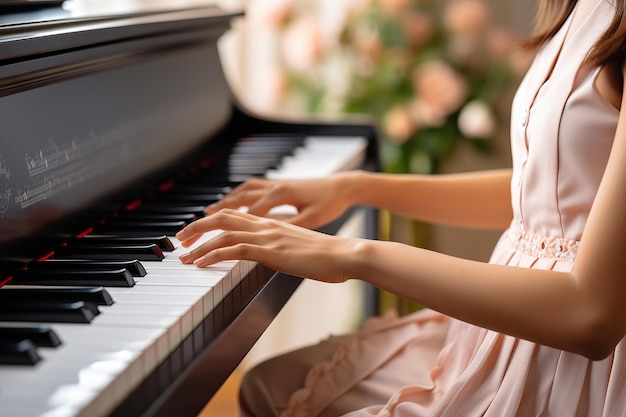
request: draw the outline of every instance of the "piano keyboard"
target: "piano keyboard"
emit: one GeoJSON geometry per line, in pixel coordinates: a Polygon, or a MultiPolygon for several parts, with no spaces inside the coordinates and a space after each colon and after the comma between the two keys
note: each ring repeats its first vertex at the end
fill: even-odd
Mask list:
{"type": "MultiPolygon", "coordinates": [[[[87,303],[85,315],[94,314],[91,319],[85,318],[86,323],[54,322],[49,325],[62,341],[59,346],[28,349],[29,341],[24,341],[22,348],[28,351],[20,358],[35,361],[34,365],[0,365],[0,417],[108,416],[122,400],[176,350],[181,344],[247,275],[256,268],[256,264],[248,261],[227,261],[202,269],[179,263],[178,256],[185,251],[173,235],[180,227],[180,221],[173,216],[164,223],[147,214],[143,218],[172,228],[166,235],[174,248],[150,248],[148,260],[138,262],[145,270],[119,274],[104,286],[114,303],[102,299],[95,312],[92,303],[87,303]]],[[[251,139],[235,146],[235,153],[230,156],[229,175],[219,179],[235,184],[250,175],[249,168],[263,170],[263,175],[272,178],[302,178],[321,177],[339,171],[358,167],[365,158],[367,140],[356,137],[307,137],[294,151],[280,159],[278,166],[269,160],[269,155],[251,139]],[[253,154],[242,162],[237,155],[238,146],[253,154]]],[[[0,303],[3,291],[14,289],[51,289],[59,287],[41,285],[41,280],[34,284],[16,279],[17,284],[6,285],[0,289],[0,303]]],[[[0,322],[0,329],[34,328],[42,323],[9,318],[0,322]]],[[[93,259],[98,252],[90,249],[83,254],[69,253],[67,258],[93,259]]],[[[198,202],[178,202],[168,207],[191,207],[198,202]]],[[[198,244],[216,234],[210,232],[198,244]]],[[[57,262],[54,255],[47,263],[57,262]]],[[[150,207],[150,202],[137,207],[150,207]]],[[[216,175],[208,167],[212,179],[216,175]]],[[[100,285],[96,279],[91,287],[100,285]]],[[[0,345],[0,359],[4,351],[0,345]]],[[[106,259],[107,254],[97,258],[106,259]]]]}

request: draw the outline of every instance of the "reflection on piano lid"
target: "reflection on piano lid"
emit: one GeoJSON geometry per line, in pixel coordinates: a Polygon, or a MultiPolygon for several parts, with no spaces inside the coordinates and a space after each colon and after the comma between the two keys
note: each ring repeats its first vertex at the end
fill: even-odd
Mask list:
{"type": "MultiPolygon", "coordinates": [[[[199,0],[170,2],[168,7],[142,7],[143,2],[133,2],[132,10],[121,11],[101,1],[97,13],[85,6],[92,2],[74,0],[71,14],[42,17],[42,11],[1,16],[0,25],[0,261],[0,417],[41,416],[195,416],[242,359],[301,281],[248,261],[223,262],[202,270],[178,262],[182,249],[173,234],[187,223],[203,216],[203,208],[249,177],[312,178],[351,168],[377,170],[377,130],[369,124],[300,122],[264,118],[248,113],[231,94],[221,69],[216,41],[239,13],[226,13],[199,0]]],[[[335,234],[352,212],[322,229],[335,234]]],[[[375,236],[374,214],[368,211],[368,236],[375,236]]]]}

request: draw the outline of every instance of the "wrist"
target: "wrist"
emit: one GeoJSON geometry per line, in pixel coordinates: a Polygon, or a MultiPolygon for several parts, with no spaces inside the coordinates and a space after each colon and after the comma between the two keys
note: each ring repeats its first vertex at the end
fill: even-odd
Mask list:
{"type": "Polygon", "coordinates": [[[362,204],[364,201],[365,192],[367,181],[368,173],[360,170],[353,170],[340,173],[337,176],[338,185],[337,190],[341,193],[341,197],[347,202],[349,206],[362,204]]]}
{"type": "Polygon", "coordinates": [[[372,258],[375,254],[375,249],[370,240],[361,238],[348,238],[346,242],[349,242],[348,250],[344,253],[343,260],[343,274],[348,279],[357,279],[368,282],[369,277],[367,272],[371,268],[372,258]]]}

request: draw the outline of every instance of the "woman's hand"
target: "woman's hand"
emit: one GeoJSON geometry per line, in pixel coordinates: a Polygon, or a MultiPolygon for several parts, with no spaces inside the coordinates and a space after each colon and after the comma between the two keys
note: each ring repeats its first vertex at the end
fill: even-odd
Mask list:
{"type": "Polygon", "coordinates": [[[336,237],[313,231],[274,219],[269,219],[230,209],[225,209],[193,222],[180,231],[177,236],[183,247],[188,247],[198,240],[204,233],[215,230],[224,230],[221,234],[207,241],[180,257],[183,263],[203,267],[225,260],[249,260],[261,263],[273,269],[292,275],[329,282],[342,282],[350,278],[348,271],[349,259],[355,259],[350,255],[358,245],[358,239],[336,237]]]}
{"type": "Polygon", "coordinates": [[[290,181],[282,180],[250,179],[225,196],[218,202],[206,207],[207,214],[213,214],[224,208],[237,209],[241,207],[248,207],[248,213],[258,216],[272,216],[270,210],[281,205],[287,205],[294,206],[297,210],[297,214],[282,220],[292,224],[312,229],[318,228],[340,216],[353,202],[351,201],[350,186],[358,174],[350,173],[342,173],[328,178],[290,181]]]}

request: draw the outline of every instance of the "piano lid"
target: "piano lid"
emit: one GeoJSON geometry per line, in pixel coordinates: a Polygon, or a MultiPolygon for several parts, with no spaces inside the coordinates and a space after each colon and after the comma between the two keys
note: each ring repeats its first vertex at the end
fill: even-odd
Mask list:
{"type": "Polygon", "coordinates": [[[149,190],[192,157],[197,159],[229,122],[233,108],[233,97],[222,70],[217,43],[220,35],[229,29],[231,19],[239,14],[222,11],[211,2],[194,0],[160,1],[101,1],[73,0],[57,10],[41,10],[1,16],[5,23],[0,28],[0,256],[22,239],[26,248],[41,236],[77,233],[86,222],[82,218],[97,218],[98,212],[119,206],[133,196],[142,195],[136,188],[149,190]],[[72,224],[80,216],[79,225],[72,224]]]}
{"type": "Polygon", "coordinates": [[[190,26],[209,27],[223,31],[228,29],[231,18],[242,14],[241,10],[227,11],[214,0],[128,0],[124,1],[80,0],[67,0],[60,6],[23,10],[12,13],[5,10],[0,15],[0,65],[34,57],[114,42],[118,42],[163,33],[174,33],[181,30],[189,30],[190,26]]]}

